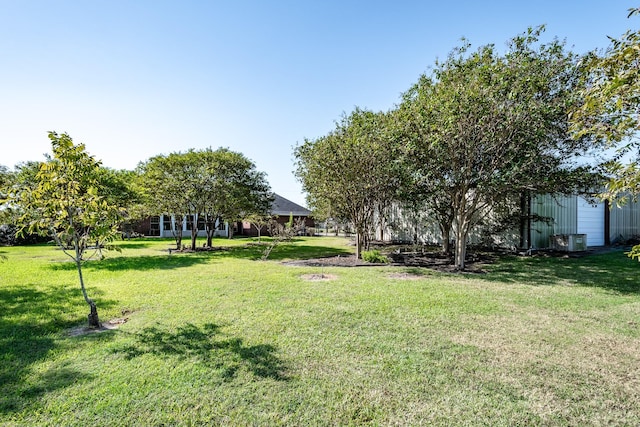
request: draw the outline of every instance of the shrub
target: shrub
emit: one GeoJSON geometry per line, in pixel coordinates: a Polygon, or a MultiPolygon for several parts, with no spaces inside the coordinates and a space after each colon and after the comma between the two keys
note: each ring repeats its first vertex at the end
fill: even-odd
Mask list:
{"type": "Polygon", "coordinates": [[[384,255],[379,252],[381,251],[375,250],[372,250],[368,251],[363,251],[362,253],[362,257],[364,261],[372,263],[388,263],[389,259],[384,255]]]}

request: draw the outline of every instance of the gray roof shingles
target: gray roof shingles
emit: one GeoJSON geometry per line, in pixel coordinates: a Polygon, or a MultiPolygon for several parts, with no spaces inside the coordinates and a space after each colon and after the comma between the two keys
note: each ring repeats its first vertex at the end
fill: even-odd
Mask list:
{"type": "Polygon", "coordinates": [[[275,200],[272,205],[272,214],[275,215],[283,216],[292,214],[294,216],[311,216],[311,211],[279,195],[274,193],[275,200]]]}

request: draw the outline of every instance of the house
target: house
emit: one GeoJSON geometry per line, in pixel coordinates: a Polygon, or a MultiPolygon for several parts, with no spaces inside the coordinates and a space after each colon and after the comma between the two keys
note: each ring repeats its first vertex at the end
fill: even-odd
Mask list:
{"type": "MultiPolygon", "coordinates": [[[[131,231],[145,236],[158,237],[173,237],[173,230],[177,230],[185,237],[191,237],[191,222],[185,217],[181,223],[177,224],[173,216],[167,215],[161,215],[159,216],[151,216],[133,225],[131,231]]],[[[282,224],[286,224],[292,215],[295,222],[303,219],[305,231],[315,226],[311,211],[277,194],[274,194],[275,199],[272,205],[271,214],[276,221],[282,224]]],[[[248,222],[243,221],[233,224],[232,235],[257,236],[257,231],[255,227],[248,222]]],[[[230,224],[225,222],[217,221],[215,236],[224,237],[228,237],[230,230],[230,224]]],[[[206,236],[204,220],[197,218],[198,236],[206,236]]],[[[263,235],[269,234],[264,226],[261,233],[263,235]]]]}
{"type": "MultiPolygon", "coordinates": [[[[274,201],[271,208],[270,214],[277,222],[284,225],[293,217],[293,221],[303,221],[305,231],[316,226],[311,211],[279,195],[274,193],[274,201]]],[[[248,222],[244,221],[236,224],[235,231],[236,233],[247,236],[257,236],[258,234],[256,227],[248,222]]],[[[263,227],[260,234],[267,235],[266,227],[263,227]]]]}
{"type": "MultiPolygon", "coordinates": [[[[183,237],[191,237],[191,222],[185,217],[181,223],[176,223],[174,217],[169,215],[161,215],[159,216],[151,216],[139,222],[132,227],[132,231],[145,236],[156,237],[173,237],[173,230],[179,231],[183,237]]],[[[227,222],[216,221],[216,229],[214,236],[228,237],[229,228],[227,222]]],[[[198,217],[197,225],[198,229],[198,236],[206,236],[205,225],[204,221],[198,217]]]]}

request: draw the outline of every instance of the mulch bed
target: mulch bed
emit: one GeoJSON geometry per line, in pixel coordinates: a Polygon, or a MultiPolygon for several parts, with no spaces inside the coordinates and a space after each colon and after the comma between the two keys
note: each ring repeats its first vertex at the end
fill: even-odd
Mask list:
{"type": "MultiPolygon", "coordinates": [[[[303,260],[297,260],[284,262],[285,265],[316,267],[361,267],[390,266],[427,268],[444,272],[459,272],[452,264],[453,259],[450,257],[438,252],[406,252],[398,253],[394,252],[387,255],[390,258],[391,262],[387,264],[375,264],[356,259],[355,255],[326,257],[303,260]]],[[[484,273],[483,266],[495,262],[498,256],[493,254],[482,254],[470,254],[466,262],[465,273],[484,273]]]]}

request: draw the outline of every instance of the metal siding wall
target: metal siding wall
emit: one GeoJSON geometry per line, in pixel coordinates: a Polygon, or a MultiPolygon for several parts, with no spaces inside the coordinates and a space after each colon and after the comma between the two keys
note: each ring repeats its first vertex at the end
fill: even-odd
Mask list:
{"type": "Polygon", "coordinates": [[[573,234],[577,233],[577,196],[559,196],[544,195],[532,197],[531,208],[532,214],[536,214],[541,216],[554,218],[554,222],[549,225],[543,222],[536,222],[531,224],[531,244],[532,248],[545,248],[549,247],[549,237],[554,234],[573,234]]]}
{"type": "Polygon", "coordinates": [[[416,215],[410,212],[406,212],[400,207],[395,205],[391,207],[391,213],[389,216],[389,223],[384,233],[387,240],[407,242],[413,242],[415,229],[417,224],[417,235],[419,243],[429,243],[441,244],[441,233],[437,224],[434,220],[425,216],[424,214],[416,215]]]}
{"type": "Polygon", "coordinates": [[[610,213],[610,230],[611,242],[615,243],[619,241],[623,241],[640,235],[640,202],[629,201],[625,206],[621,207],[612,206],[610,213]]]}

